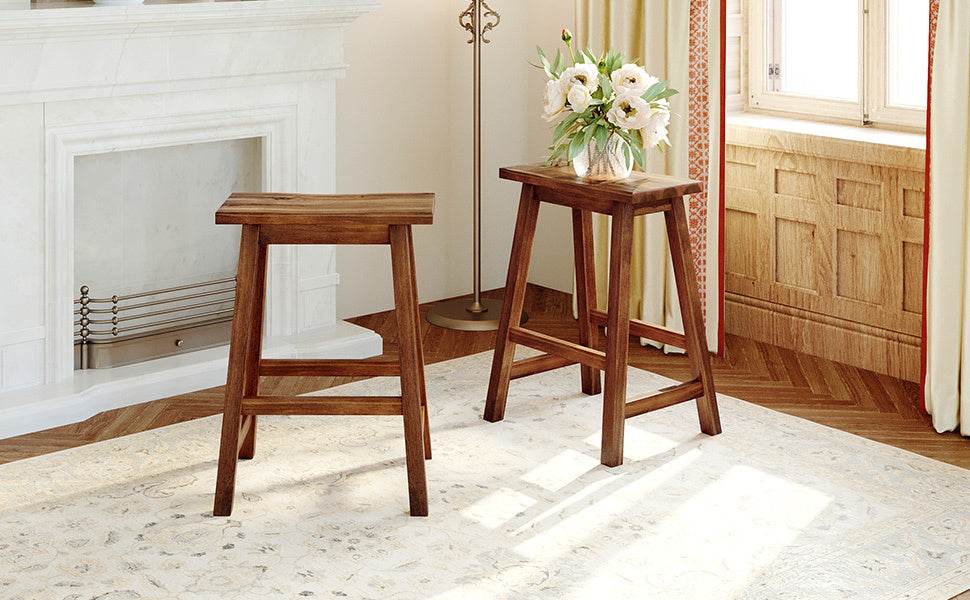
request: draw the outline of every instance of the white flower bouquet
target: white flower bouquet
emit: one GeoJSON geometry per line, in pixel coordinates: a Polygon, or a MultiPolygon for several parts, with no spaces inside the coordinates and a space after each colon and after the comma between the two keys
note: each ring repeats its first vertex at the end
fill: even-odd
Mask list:
{"type": "Polygon", "coordinates": [[[671,117],[667,98],[679,92],[669,87],[669,81],[660,81],[635,63],[624,63],[623,55],[612,50],[597,59],[589,47],[582,53],[574,53],[571,33],[565,28],[562,35],[573,65],[565,66],[562,51],[558,51],[552,63],[537,45],[541,66],[548,77],[544,99],[544,118],[551,122],[562,117],[553,134],[552,153],[546,165],[575,160],[593,141],[599,149],[607,149],[612,136],[616,136],[615,144],[620,147],[628,171],[634,162],[643,170],[645,149],[656,147],[660,150],[669,144],[667,128],[671,117]]]}

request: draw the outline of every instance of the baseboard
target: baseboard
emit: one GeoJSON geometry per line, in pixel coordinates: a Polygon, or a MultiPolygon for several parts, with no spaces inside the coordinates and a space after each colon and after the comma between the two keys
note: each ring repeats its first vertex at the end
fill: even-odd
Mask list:
{"type": "MultiPolygon", "coordinates": [[[[101,412],[226,384],[228,345],[208,349],[110,369],[77,371],[71,380],[59,383],[36,386],[0,393],[0,438],[7,438],[83,421],[101,412]]],[[[383,339],[373,331],[345,322],[339,322],[335,325],[293,336],[266,339],[264,356],[278,358],[361,358],[382,354],[383,339]]]]}
{"type": "Polygon", "coordinates": [[[725,333],[741,336],[910,381],[918,382],[920,377],[920,337],[882,329],[734,294],[728,292],[725,299],[725,333]]]}

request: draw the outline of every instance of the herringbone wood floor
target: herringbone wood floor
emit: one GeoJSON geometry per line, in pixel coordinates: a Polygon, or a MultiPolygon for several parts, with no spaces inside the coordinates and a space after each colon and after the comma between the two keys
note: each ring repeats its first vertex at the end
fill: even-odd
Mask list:
{"type": "MultiPolygon", "coordinates": [[[[718,392],[966,468],[970,468],[970,441],[955,433],[942,435],[934,432],[927,417],[917,409],[918,389],[915,384],[738,337],[728,335],[725,354],[712,360],[718,392]]],[[[221,412],[222,391],[219,387],[103,413],[80,423],[0,441],[0,464],[221,412]]],[[[530,285],[526,307],[530,319],[528,327],[563,338],[577,340],[568,294],[530,285]]],[[[434,327],[421,320],[426,362],[431,363],[493,349],[495,332],[461,332],[434,327]]],[[[679,355],[667,355],[631,340],[631,364],[676,379],[688,379],[687,359],[679,355]]],[[[352,379],[327,377],[290,379],[264,378],[262,391],[287,395],[301,393],[345,383],[352,379]]],[[[360,317],[353,321],[382,334],[386,352],[395,352],[396,320],[391,311],[360,317]]],[[[421,306],[423,315],[434,303],[421,306]]],[[[486,295],[500,298],[500,291],[486,295]]]]}

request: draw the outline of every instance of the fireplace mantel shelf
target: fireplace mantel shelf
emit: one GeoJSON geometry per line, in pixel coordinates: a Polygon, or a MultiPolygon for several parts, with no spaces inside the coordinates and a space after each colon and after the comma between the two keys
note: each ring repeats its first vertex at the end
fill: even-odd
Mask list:
{"type": "Polygon", "coordinates": [[[162,2],[132,6],[96,6],[92,4],[73,7],[4,11],[0,24],[0,64],[4,65],[5,75],[0,85],[0,105],[50,102],[198,89],[218,89],[228,76],[235,78],[235,84],[265,84],[267,79],[296,81],[340,76],[344,69],[340,36],[328,36],[324,32],[339,29],[380,5],[372,0],[235,0],[219,2],[162,2]]]}

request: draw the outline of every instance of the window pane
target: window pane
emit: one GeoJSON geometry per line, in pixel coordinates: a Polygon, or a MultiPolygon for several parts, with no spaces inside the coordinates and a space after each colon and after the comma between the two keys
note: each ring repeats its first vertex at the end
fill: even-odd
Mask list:
{"type": "Polygon", "coordinates": [[[780,54],[781,74],[779,91],[802,95],[858,101],[858,51],[859,10],[857,2],[844,0],[776,0],[780,15],[776,15],[776,31],[781,43],[776,46],[780,54]]]}
{"type": "Polygon", "coordinates": [[[888,83],[888,104],[894,106],[905,106],[925,108],[927,83],[929,0],[889,0],[888,21],[887,77],[888,83]]]}

